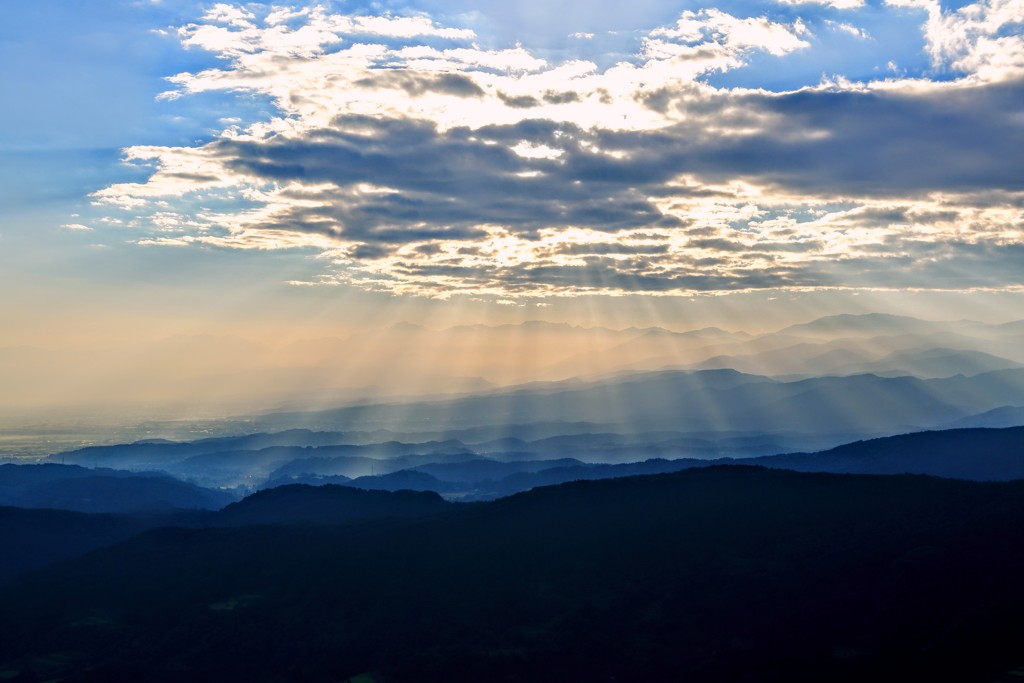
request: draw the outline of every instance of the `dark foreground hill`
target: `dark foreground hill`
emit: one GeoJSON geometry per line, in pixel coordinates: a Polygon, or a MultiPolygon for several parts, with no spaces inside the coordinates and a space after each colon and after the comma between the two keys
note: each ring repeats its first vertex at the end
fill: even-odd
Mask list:
{"type": "Polygon", "coordinates": [[[747,467],[716,467],[656,476],[565,484],[418,519],[346,524],[159,530],[0,586],[0,669],[6,676],[71,681],[341,681],[369,670],[386,683],[445,681],[994,681],[1024,662],[1024,483],[970,483],[924,477],[804,474],[747,467]]]}
{"type": "Polygon", "coordinates": [[[77,556],[94,549],[122,541],[147,530],[163,526],[201,523],[204,518],[204,512],[177,511],[160,514],[89,514],[64,510],[42,509],[28,509],[0,506],[0,581],[4,581],[23,572],[77,556]]]}
{"type": "Polygon", "coordinates": [[[361,489],[330,484],[322,486],[291,484],[257,492],[209,517],[207,524],[211,526],[236,526],[278,524],[309,524],[324,525],[348,523],[378,519],[424,517],[447,510],[452,504],[445,501],[437,493],[403,490],[393,492],[361,489]]]}
{"type": "MultiPolygon", "coordinates": [[[[407,491],[392,492],[363,490],[335,485],[313,487],[292,484],[258,492],[219,511],[193,510],[162,510],[156,513],[89,514],[55,509],[28,509],[0,506],[0,581],[7,580],[25,571],[41,567],[128,539],[144,531],[164,527],[195,528],[308,524],[333,525],[380,520],[424,517],[448,510],[452,506],[435,493],[407,491]]],[[[41,476],[28,471],[28,479],[41,476]]]]}

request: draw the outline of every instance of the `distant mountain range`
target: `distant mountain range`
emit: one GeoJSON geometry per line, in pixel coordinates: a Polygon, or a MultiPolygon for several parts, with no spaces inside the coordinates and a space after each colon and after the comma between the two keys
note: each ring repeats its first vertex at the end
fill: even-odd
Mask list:
{"type": "MultiPolygon", "coordinates": [[[[38,467],[9,465],[0,467],[0,504],[111,512],[150,508],[216,508],[249,491],[292,483],[345,484],[366,489],[435,491],[454,499],[491,499],[540,485],[629,474],[658,473],[722,462],[747,463],[809,471],[884,473],[908,472],[978,480],[1021,478],[1022,428],[970,429],[920,433],[853,443],[830,451],[781,456],[779,443],[763,437],[732,435],[701,436],[667,432],[634,435],[582,433],[529,441],[508,438],[468,444],[453,439],[415,443],[330,444],[348,439],[346,433],[299,431],[202,440],[189,443],[149,442],[82,449],[53,457],[57,460],[109,467],[101,470],[51,464],[38,467]],[[165,476],[110,470],[109,466],[139,470],[161,470],[190,481],[187,485],[165,476]],[[201,489],[196,483],[209,487],[230,487],[232,491],[201,489]],[[120,485],[122,494],[105,495],[120,485]]],[[[1011,422],[1014,416],[1024,417],[1020,410],[1004,409],[978,417],[979,422],[1011,422]]]]}
{"type": "MultiPolygon", "coordinates": [[[[236,337],[178,336],[145,345],[74,353],[57,349],[0,348],[0,427],[57,426],[69,441],[96,439],[95,424],[109,425],[109,433],[179,437],[201,431],[222,433],[270,410],[283,415],[273,424],[258,416],[259,429],[277,431],[305,424],[285,421],[287,414],[306,413],[327,407],[417,402],[514,390],[534,391],[533,383],[605,381],[614,384],[627,374],[724,369],[781,380],[867,374],[932,379],[1019,369],[1024,365],[1024,321],[996,324],[967,321],[935,322],[900,316],[869,314],[831,316],[759,335],[710,327],[682,332],[655,327],[617,330],[533,321],[515,325],[454,327],[437,331],[413,324],[357,333],[349,337],[293,341],[277,347],[236,337]],[[196,396],[202,397],[197,415],[196,396]]],[[[370,428],[409,431],[411,427],[390,421],[370,428]]]]}
{"type": "MultiPolygon", "coordinates": [[[[681,371],[629,374],[598,381],[541,383],[524,388],[442,401],[363,405],[316,412],[271,414],[254,420],[259,427],[270,430],[285,427],[365,431],[400,426],[405,430],[447,433],[478,427],[552,422],[605,424],[606,430],[624,433],[662,432],[817,436],[831,438],[833,444],[859,437],[885,435],[932,428],[992,410],[1024,403],[1024,369],[999,370],[966,377],[961,375],[937,379],[859,375],[782,380],[724,369],[691,372],[681,371]]],[[[504,436],[517,436],[511,427],[504,436]]]]}
{"type": "MultiPolygon", "coordinates": [[[[255,451],[234,450],[239,444],[324,443],[340,435],[300,431],[203,441],[192,444],[139,443],[144,457],[153,457],[153,448],[168,448],[183,457],[194,451],[205,451],[205,458],[216,460],[215,444],[228,449],[224,455],[234,462],[247,452],[258,459],[269,451],[285,463],[253,485],[264,490],[230,506],[243,492],[205,488],[161,475],[53,464],[0,466],[0,505],[127,514],[143,522],[115,525],[127,529],[145,528],[186,511],[189,525],[245,524],[356,520],[391,514],[407,515],[391,507],[397,499],[380,497],[384,491],[403,491],[410,515],[444,510],[443,498],[456,501],[490,500],[540,487],[571,482],[669,473],[721,464],[750,465],[809,472],[884,474],[909,473],[981,481],[1024,480],[1024,427],[996,429],[963,429],[915,433],[851,443],[818,453],[796,453],[746,458],[695,459],[640,458],[648,452],[619,435],[583,435],[533,442],[484,444],[484,448],[515,445],[524,459],[496,460],[489,454],[471,453],[447,441],[432,454],[401,455],[415,445],[375,444],[367,448],[375,457],[349,455],[354,446],[289,447],[278,445],[255,451]],[[544,457],[569,449],[584,453],[587,448],[623,452],[633,449],[638,460],[619,464],[592,463],[575,458],[544,457]],[[317,494],[296,494],[298,484],[320,487],[317,494]],[[304,502],[296,508],[280,503],[298,495],[304,502]],[[391,512],[379,513],[382,500],[391,512]]],[[[125,463],[132,445],[110,449],[119,462],[125,463]]]]}

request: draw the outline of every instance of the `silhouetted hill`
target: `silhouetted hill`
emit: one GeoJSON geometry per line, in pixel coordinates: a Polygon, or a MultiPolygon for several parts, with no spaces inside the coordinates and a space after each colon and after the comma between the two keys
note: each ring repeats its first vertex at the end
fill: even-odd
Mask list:
{"type": "Polygon", "coordinates": [[[545,487],[488,504],[457,508],[450,514],[371,525],[303,526],[157,531],[0,587],[0,666],[11,674],[76,681],[115,680],[339,681],[372,670],[387,682],[572,681],[808,682],[993,680],[1023,660],[1024,483],[976,483],[920,477],[807,474],[742,467],[716,467],[672,474],[545,487]]]}
{"type": "MultiPolygon", "coordinates": [[[[152,504],[154,493],[147,486],[147,479],[125,478],[116,480],[136,489],[120,489],[104,492],[126,498],[107,502],[107,507],[127,507],[133,514],[87,514],[63,510],[33,509],[0,506],[0,580],[5,580],[22,571],[51,564],[128,538],[148,529],[167,526],[178,526],[200,528],[254,524],[266,525],[333,524],[361,521],[420,517],[448,510],[450,506],[434,493],[372,491],[334,485],[306,486],[290,484],[255,494],[220,511],[196,510],[171,510],[152,504]],[[140,500],[150,505],[132,504],[140,500]],[[140,512],[137,508],[147,508],[150,512],[140,512]]],[[[89,477],[55,482],[61,484],[80,484],[91,494],[104,493],[89,477]]],[[[437,480],[422,473],[408,472],[403,474],[437,480]]]]}
{"type": "Polygon", "coordinates": [[[420,517],[445,511],[449,505],[437,493],[414,491],[375,491],[335,485],[313,486],[293,484],[260,491],[226,507],[217,514],[214,523],[219,526],[231,526],[277,524],[336,524],[371,519],[420,517]]]}
{"type": "Polygon", "coordinates": [[[916,433],[850,443],[821,453],[780,455],[739,460],[740,462],[801,471],[820,472],[888,474],[911,473],[980,481],[1024,479],[1024,427],[1001,429],[959,429],[916,433]]]}
{"type": "Polygon", "coordinates": [[[222,491],[203,488],[158,473],[134,473],[103,468],[94,470],[76,466],[51,464],[0,465],[0,504],[31,508],[49,508],[86,512],[109,513],[164,510],[173,508],[190,509],[218,509],[235,500],[235,496],[222,491]]]}
{"type": "Polygon", "coordinates": [[[464,484],[441,480],[435,476],[416,470],[402,470],[384,475],[359,477],[351,481],[349,485],[358,488],[371,490],[394,491],[410,490],[419,491],[447,492],[464,488],[464,484]]]}
{"type": "Polygon", "coordinates": [[[81,555],[89,551],[127,539],[149,529],[169,525],[202,523],[204,513],[155,515],[88,514],[63,510],[21,508],[0,506],[0,581],[4,581],[22,572],[81,555]]]}

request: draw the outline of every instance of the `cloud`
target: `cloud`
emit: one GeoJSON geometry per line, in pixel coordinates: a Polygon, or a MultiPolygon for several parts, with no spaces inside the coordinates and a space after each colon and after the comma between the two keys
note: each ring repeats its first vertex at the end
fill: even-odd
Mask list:
{"type": "Polygon", "coordinates": [[[832,30],[846,34],[862,40],[870,40],[871,36],[866,30],[845,22],[838,22],[831,20],[825,20],[825,25],[832,29],[832,30]]]}
{"type": "Polygon", "coordinates": [[[716,9],[704,9],[697,12],[688,10],[682,13],[674,26],[655,29],[644,39],[644,55],[650,60],[649,67],[671,68],[679,72],[688,73],[691,78],[715,71],[728,71],[743,66],[751,53],[759,51],[778,57],[811,46],[804,38],[809,32],[801,20],[786,24],[771,21],[765,17],[739,18],[716,9]]]}
{"type": "Polygon", "coordinates": [[[777,0],[780,4],[797,6],[804,5],[821,5],[833,8],[839,10],[850,10],[862,8],[865,4],[863,0],[777,0]]]}
{"type": "Polygon", "coordinates": [[[984,82],[1008,81],[1024,77],[1024,35],[1019,28],[1024,22],[1024,4],[1019,0],[983,0],[963,6],[954,11],[944,11],[937,0],[885,0],[889,6],[922,10],[927,14],[924,30],[928,50],[935,68],[945,68],[968,75],[973,79],[984,82]]]}
{"type": "MultiPolygon", "coordinates": [[[[216,5],[202,21],[178,30],[183,43],[224,57],[224,67],[173,76],[176,95],[222,91],[255,93],[272,98],[280,115],[244,128],[234,124],[210,142],[189,147],[132,147],[125,158],[154,169],[147,181],[113,185],[95,194],[96,201],[128,211],[141,244],[311,250],[327,265],[321,283],[342,282],[369,289],[443,297],[459,293],[499,297],[785,288],[1020,286],[1024,273],[1005,267],[1023,240],[1024,158],[1006,151],[1024,147],[1024,80],[983,78],[978,68],[959,80],[832,81],[792,91],[712,87],[708,75],[744,68],[752,59],[784,59],[811,48],[814,37],[805,22],[734,16],[718,10],[685,11],[674,24],[647,32],[635,57],[603,70],[582,59],[551,65],[522,46],[490,50],[472,43],[471,31],[442,27],[428,17],[334,15],[323,9],[272,10],[216,5]]],[[[985,64],[1024,63],[998,29],[1014,12],[990,4],[977,11],[937,15],[970,45],[940,50],[961,60],[995,51],[985,64]]],[[[822,22],[837,31],[853,32],[847,24],[822,22]]]]}

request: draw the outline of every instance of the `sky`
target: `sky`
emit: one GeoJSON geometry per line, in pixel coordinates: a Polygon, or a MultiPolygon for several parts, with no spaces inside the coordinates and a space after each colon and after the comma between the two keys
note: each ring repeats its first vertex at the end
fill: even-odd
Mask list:
{"type": "Polygon", "coordinates": [[[206,333],[288,341],[410,322],[434,326],[543,320],[615,327],[655,324],[681,330],[708,325],[758,332],[832,313],[882,311],[938,319],[1014,320],[1024,316],[1024,4],[1010,0],[949,3],[932,0],[748,0],[718,3],[439,0],[270,4],[201,3],[188,0],[42,0],[6,6],[0,34],[0,312],[0,347],[93,348],[206,333]]]}

